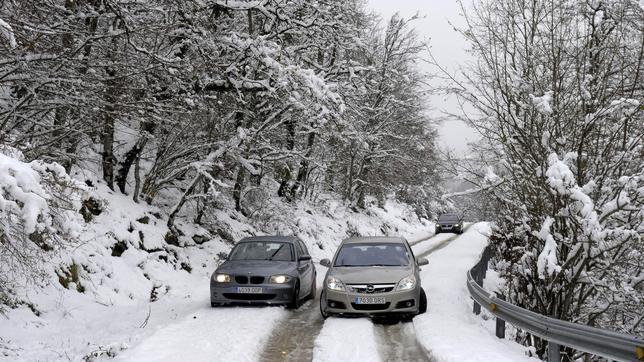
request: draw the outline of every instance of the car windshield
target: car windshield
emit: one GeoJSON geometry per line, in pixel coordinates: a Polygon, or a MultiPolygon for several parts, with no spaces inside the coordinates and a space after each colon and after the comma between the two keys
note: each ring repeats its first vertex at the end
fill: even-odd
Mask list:
{"type": "Polygon", "coordinates": [[[228,259],[231,260],[263,260],[286,261],[293,261],[293,253],[291,244],[289,243],[266,241],[258,242],[260,241],[254,241],[250,242],[240,242],[232,251],[228,259]]]}
{"type": "Polygon", "coordinates": [[[442,215],[439,217],[439,221],[442,222],[457,222],[458,220],[458,216],[454,215],[442,215]]]}
{"type": "Polygon", "coordinates": [[[405,246],[399,243],[388,243],[366,244],[361,243],[359,244],[347,244],[342,247],[338,253],[334,266],[339,267],[377,266],[408,266],[410,261],[410,256],[405,246]]]}

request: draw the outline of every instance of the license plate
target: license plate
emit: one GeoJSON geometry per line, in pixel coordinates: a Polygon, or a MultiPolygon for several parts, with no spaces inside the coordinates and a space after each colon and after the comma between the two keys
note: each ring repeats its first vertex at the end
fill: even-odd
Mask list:
{"type": "Polygon", "coordinates": [[[385,304],[385,298],[383,297],[356,297],[355,300],[355,304],[385,304]]]}
{"type": "Polygon", "coordinates": [[[238,287],[237,290],[238,293],[254,293],[252,294],[258,293],[262,293],[262,288],[260,287],[238,287]]]}

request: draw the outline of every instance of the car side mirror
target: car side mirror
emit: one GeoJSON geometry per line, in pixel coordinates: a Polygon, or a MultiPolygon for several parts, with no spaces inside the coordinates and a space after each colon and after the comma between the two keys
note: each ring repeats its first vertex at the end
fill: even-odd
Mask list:
{"type": "Polygon", "coordinates": [[[425,258],[421,258],[417,260],[417,262],[419,266],[428,265],[429,263],[427,259],[425,258]]]}
{"type": "Polygon", "coordinates": [[[301,255],[298,260],[301,261],[307,261],[311,260],[311,256],[309,255],[301,255]]]}
{"type": "Polygon", "coordinates": [[[320,265],[327,267],[330,267],[331,265],[331,261],[329,259],[325,258],[321,260],[320,261],[320,265]]]}
{"type": "Polygon", "coordinates": [[[224,260],[224,261],[228,260],[229,255],[227,253],[223,252],[219,253],[214,257],[215,261],[224,260]]]}

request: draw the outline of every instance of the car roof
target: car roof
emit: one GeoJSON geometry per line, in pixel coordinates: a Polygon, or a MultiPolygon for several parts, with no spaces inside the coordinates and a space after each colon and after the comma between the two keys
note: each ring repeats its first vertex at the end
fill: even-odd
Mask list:
{"type": "Polygon", "coordinates": [[[243,238],[239,242],[276,242],[296,243],[299,239],[294,236],[286,236],[270,235],[265,236],[255,236],[243,238]]]}
{"type": "Polygon", "coordinates": [[[366,236],[362,237],[351,237],[347,239],[343,240],[342,244],[370,243],[404,243],[405,241],[404,237],[394,236],[366,236]]]}

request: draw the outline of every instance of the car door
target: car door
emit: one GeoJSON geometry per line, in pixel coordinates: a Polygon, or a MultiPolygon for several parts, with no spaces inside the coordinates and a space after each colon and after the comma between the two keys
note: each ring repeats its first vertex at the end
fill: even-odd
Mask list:
{"type": "Polygon", "coordinates": [[[301,295],[307,295],[311,292],[312,284],[313,267],[312,260],[299,261],[300,256],[309,255],[305,245],[298,239],[295,244],[298,256],[298,272],[300,276],[301,290],[301,295]]]}

